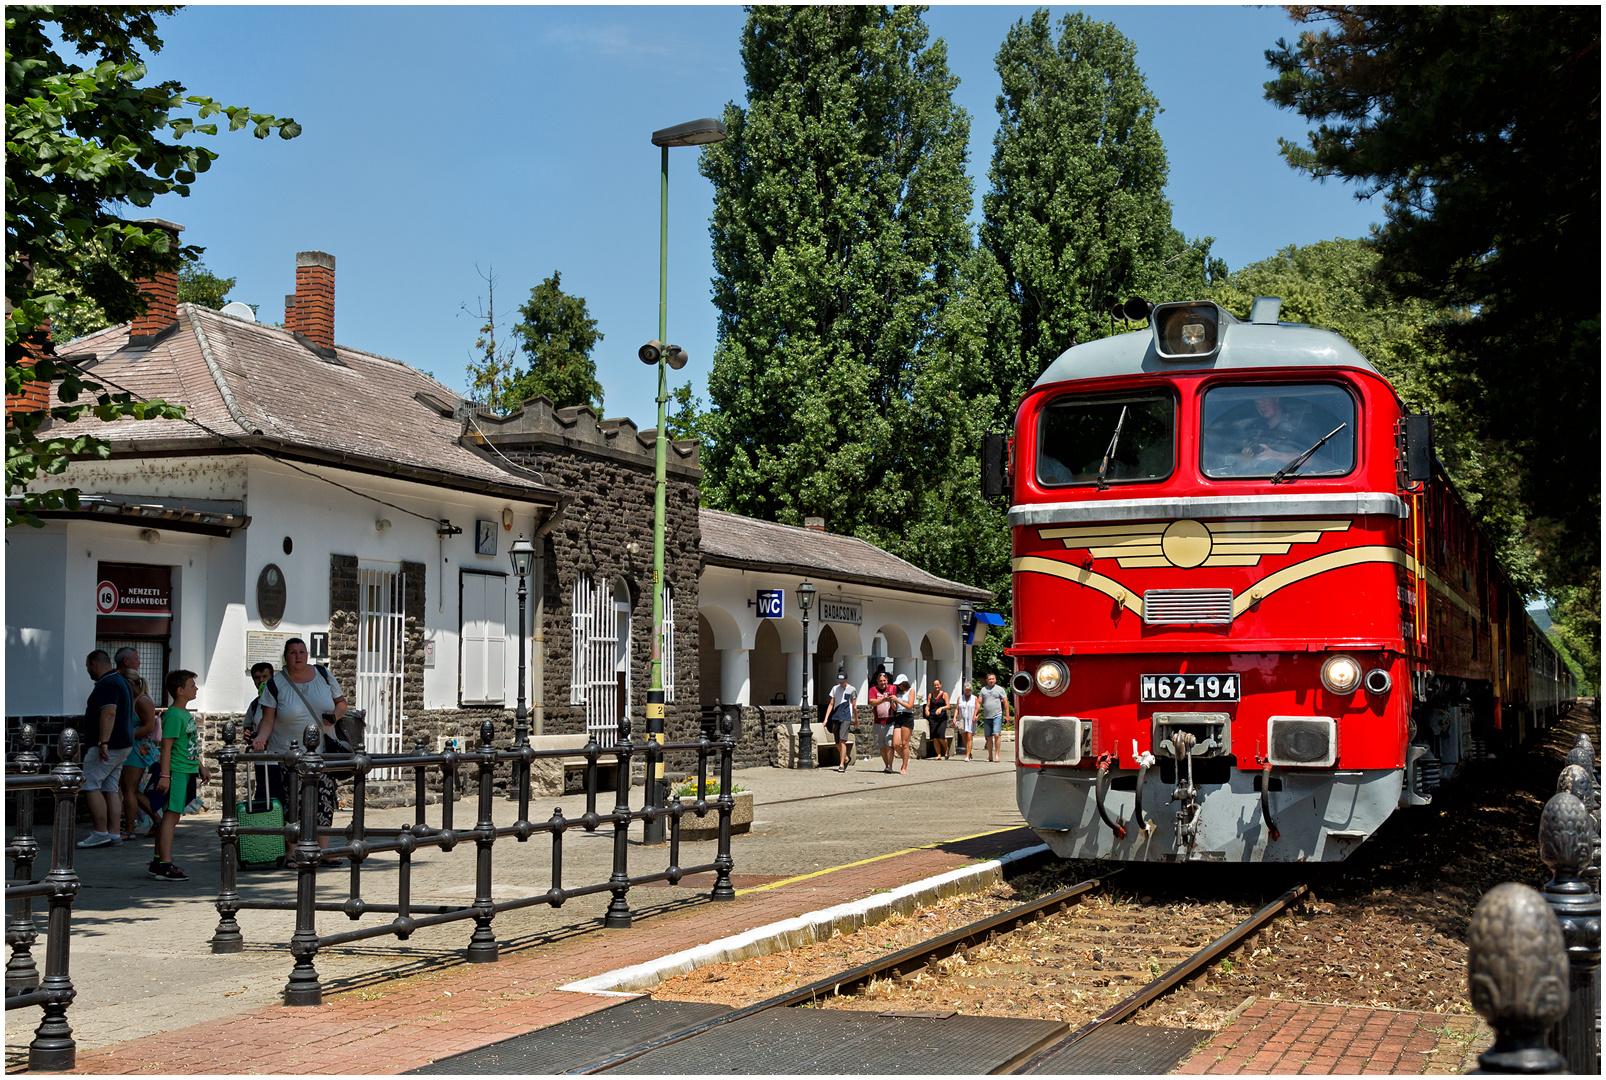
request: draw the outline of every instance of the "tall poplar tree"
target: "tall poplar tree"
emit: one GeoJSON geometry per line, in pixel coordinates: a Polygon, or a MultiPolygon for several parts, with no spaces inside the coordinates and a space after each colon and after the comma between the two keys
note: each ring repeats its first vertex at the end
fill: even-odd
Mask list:
{"type": "Polygon", "coordinates": [[[793,524],[810,514],[824,515],[829,529],[883,544],[937,573],[971,578],[982,536],[974,463],[980,416],[990,415],[997,403],[976,400],[984,320],[960,288],[973,249],[966,217],[973,191],[965,170],[970,118],[954,104],[944,42],[929,41],[921,7],[752,7],[741,38],[748,107],[726,106],[727,141],[706,148],[700,167],[716,188],[712,233],[719,338],[711,374],[704,498],[713,506],[793,524]]]}
{"type": "Polygon", "coordinates": [[[996,135],[980,241],[1000,267],[1017,313],[1012,355],[1003,358],[1000,374],[1018,390],[1029,384],[1064,348],[1110,333],[1109,301],[1135,294],[1154,300],[1185,299],[1205,292],[1208,274],[1225,274],[1225,265],[1209,257],[1210,238],[1189,242],[1171,224],[1171,206],[1164,193],[1168,170],[1165,148],[1153,122],[1161,108],[1138,67],[1135,46],[1117,28],[1077,12],[1062,17],[1056,41],[1046,8],[1011,27],[995,59],[1003,89],[996,102],[1001,121],[996,135]]]}

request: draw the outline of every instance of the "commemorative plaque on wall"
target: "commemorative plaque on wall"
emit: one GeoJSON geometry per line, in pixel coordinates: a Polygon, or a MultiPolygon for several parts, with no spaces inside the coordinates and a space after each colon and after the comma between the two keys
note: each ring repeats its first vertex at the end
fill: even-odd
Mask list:
{"type": "Polygon", "coordinates": [[[271,563],[264,567],[259,576],[256,587],[256,596],[258,615],[263,625],[270,629],[278,625],[284,614],[286,603],[286,586],[283,573],[277,565],[271,563]]]}

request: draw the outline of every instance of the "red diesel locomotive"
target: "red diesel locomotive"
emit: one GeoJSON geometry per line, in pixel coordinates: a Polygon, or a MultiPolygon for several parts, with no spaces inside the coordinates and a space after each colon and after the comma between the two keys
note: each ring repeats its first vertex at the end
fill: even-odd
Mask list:
{"type": "Polygon", "coordinates": [[[1331,861],[1345,858],[1397,808],[1424,804],[1467,763],[1520,740],[1571,702],[1571,681],[1432,455],[1430,420],[1410,413],[1382,375],[1336,332],[1278,321],[1279,300],[1262,297],[1245,323],[1213,303],[1129,304],[1150,328],[1070,348],[1049,367],[1020,405],[1007,459],[1001,435],[984,448],[984,475],[993,494],[1009,493],[1013,542],[1017,795],[1025,818],[1061,856],[1144,861],[1331,861]]]}

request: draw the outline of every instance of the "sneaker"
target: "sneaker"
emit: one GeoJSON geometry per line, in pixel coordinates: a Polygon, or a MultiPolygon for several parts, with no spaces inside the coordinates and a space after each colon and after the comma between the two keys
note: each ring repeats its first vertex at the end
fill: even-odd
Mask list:
{"type": "Polygon", "coordinates": [[[180,882],[189,881],[188,876],[173,863],[160,864],[152,863],[147,872],[149,877],[156,880],[180,882]]]}
{"type": "Polygon", "coordinates": [[[87,837],[77,842],[76,847],[82,849],[95,848],[117,844],[121,842],[119,838],[107,832],[93,831],[87,837]]]}

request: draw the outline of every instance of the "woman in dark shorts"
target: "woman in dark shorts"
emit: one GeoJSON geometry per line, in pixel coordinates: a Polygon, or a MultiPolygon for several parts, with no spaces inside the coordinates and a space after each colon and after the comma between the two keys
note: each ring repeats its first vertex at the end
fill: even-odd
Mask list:
{"type": "Polygon", "coordinates": [[[934,679],[924,707],[924,716],[928,725],[928,733],[933,745],[934,755],[946,761],[949,756],[948,720],[949,700],[942,687],[941,681],[934,679]]]}
{"type": "Polygon", "coordinates": [[[892,744],[893,752],[902,760],[901,774],[906,774],[908,770],[910,747],[915,718],[912,689],[908,675],[899,675],[893,685],[894,698],[897,703],[893,717],[892,744]]]}

